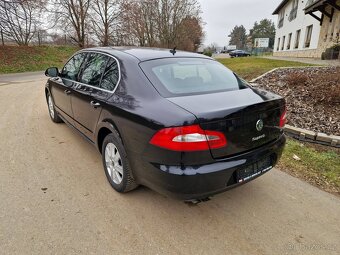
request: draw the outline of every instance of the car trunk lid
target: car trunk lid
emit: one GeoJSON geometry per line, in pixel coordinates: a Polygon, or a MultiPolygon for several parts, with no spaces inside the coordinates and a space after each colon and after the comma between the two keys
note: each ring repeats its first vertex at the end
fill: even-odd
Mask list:
{"type": "Polygon", "coordinates": [[[227,142],[227,146],[219,149],[210,150],[213,158],[217,159],[229,156],[240,154],[264,145],[276,139],[282,134],[282,130],[279,126],[280,121],[280,117],[284,110],[285,106],[284,99],[276,95],[266,91],[250,88],[225,92],[207,94],[176,97],[169,98],[167,99],[190,112],[196,116],[202,129],[222,132],[226,136],[227,142]]]}

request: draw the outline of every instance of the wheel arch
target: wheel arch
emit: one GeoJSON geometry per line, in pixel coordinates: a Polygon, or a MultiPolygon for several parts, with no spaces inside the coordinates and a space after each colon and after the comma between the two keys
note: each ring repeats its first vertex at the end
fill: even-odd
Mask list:
{"type": "Polygon", "coordinates": [[[50,94],[49,88],[46,86],[45,89],[45,94],[46,100],[49,93],[50,94]]]}
{"type": "MultiPolygon", "coordinates": [[[[106,136],[111,133],[116,132],[117,132],[121,139],[122,139],[122,137],[116,125],[113,121],[109,120],[108,120],[101,122],[98,126],[96,134],[96,146],[100,153],[102,153],[102,145],[106,136]]],[[[124,145],[123,139],[122,142],[124,145]]]]}

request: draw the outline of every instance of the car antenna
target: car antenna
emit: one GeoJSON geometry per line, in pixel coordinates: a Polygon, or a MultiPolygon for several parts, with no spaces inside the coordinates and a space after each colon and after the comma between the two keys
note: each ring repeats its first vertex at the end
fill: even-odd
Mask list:
{"type": "Polygon", "coordinates": [[[170,49],[170,54],[171,52],[174,56],[176,53],[176,47],[177,49],[176,45],[171,51],[170,49]]]}

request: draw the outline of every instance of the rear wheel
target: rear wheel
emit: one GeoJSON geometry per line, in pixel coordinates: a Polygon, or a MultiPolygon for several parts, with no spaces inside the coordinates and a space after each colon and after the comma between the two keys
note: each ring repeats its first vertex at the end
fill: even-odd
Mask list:
{"type": "Polygon", "coordinates": [[[133,177],[131,169],[128,161],[126,152],[118,133],[116,131],[110,134],[105,137],[102,147],[102,156],[103,164],[106,176],[109,182],[114,189],[119,192],[124,193],[130,191],[134,189],[138,186],[135,181],[133,177]]]}
{"type": "Polygon", "coordinates": [[[54,103],[52,98],[50,94],[48,92],[47,97],[47,101],[49,113],[51,120],[56,123],[60,123],[63,122],[61,118],[59,116],[55,109],[54,103]]]}

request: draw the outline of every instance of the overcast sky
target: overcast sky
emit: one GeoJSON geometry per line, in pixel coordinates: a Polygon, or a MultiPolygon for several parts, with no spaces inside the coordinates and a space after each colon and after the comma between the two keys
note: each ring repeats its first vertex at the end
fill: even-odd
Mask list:
{"type": "Polygon", "coordinates": [[[228,36],[230,32],[235,25],[244,25],[247,30],[253,27],[254,22],[266,18],[272,19],[276,23],[277,17],[271,15],[272,13],[282,0],[198,0],[201,4],[203,13],[202,16],[205,23],[205,31],[206,35],[204,44],[207,45],[214,42],[221,46],[227,45],[228,36]]]}

